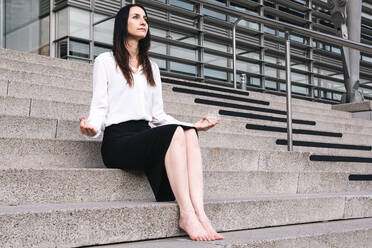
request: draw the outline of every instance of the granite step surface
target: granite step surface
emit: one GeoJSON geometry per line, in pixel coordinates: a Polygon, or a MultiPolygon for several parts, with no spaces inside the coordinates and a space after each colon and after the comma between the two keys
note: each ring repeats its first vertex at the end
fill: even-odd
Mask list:
{"type": "MultiPolygon", "coordinates": [[[[184,235],[180,230],[177,223],[179,214],[178,208],[175,202],[136,202],[119,201],[115,202],[94,202],[59,204],[51,204],[11,206],[0,206],[0,234],[0,241],[4,247],[20,246],[25,247],[71,247],[104,244],[179,236],[184,235]]],[[[288,195],[258,196],[235,199],[209,200],[204,203],[206,212],[217,231],[230,231],[246,229],[288,225],[322,221],[358,218],[367,218],[372,216],[372,194],[354,194],[341,193],[337,194],[302,194],[288,195]]]]}
{"type": "Polygon", "coordinates": [[[177,247],[190,248],[194,247],[209,248],[261,248],[294,247],[308,247],[327,248],[331,247],[344,248],[369,248],[372,241],[372,218],[364,218],[366,219],[345,220],[317,223],[301,224],[286,226],[255,229],[227,232],[223,232],[224,240],[218,240],[207,242],[196,242],[185,236],[181,237],[170,238],[155,240],[142,241],[103,245],[99,246],[90,246],[93,248],[166,248],[177,247]]]}
{"type": "MultiPolygon", "coordinates": [[[[51,203],[82,202],[121,201],[133,201],[148,200],[155,201],[151,188],[143,172],[133,171],[123,171],[119,169],[44,169],[0,169],[0,205],[11,206],[17,205],[51,203]]],[[[348,180],[350,173],[316,172],[286,172],[264,171],[217,171],[205,170],[203,174],[204,188],[204,199],[221,199],[247,197],[257,195],[321,193],[340,193],[344,192],[355,193],[372,192],[372,181],[352,181],[348,180]]]]}

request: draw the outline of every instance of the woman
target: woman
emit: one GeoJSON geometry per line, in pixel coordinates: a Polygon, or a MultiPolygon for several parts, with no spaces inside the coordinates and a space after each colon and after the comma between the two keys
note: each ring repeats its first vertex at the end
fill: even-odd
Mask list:
{"type": "Polygon", "coordinates": [[[202,164],[197,131],[205,131],[216,125],[219,121],[212,122],[204,117],[194,124],[181,122],[164,113],[163,107],[160,71],[156,63],[148,59],[151,37],[148,25],[147,13],[144,7],[138,4],[131,4],[122,8],[117,14],[115,21],[112,52],[107,52],[99,55],[95,60],[93,74],[93,95],[88,119],[80,118],[80,128],[82,133],[92,138],[96,138],[104,130],[101,152],[104,163],[108,168],[120,168],[126,170],[143,170],[149,181],[157,201],[167,201],[176,200],[180,209],[179,227],[187,233],[192,240],[207,241],[223,238],[220,234],[216,233],[204,211],[203,202],[203,183],[202,164]],[[153,124],[156,128],[150,128],[148,122],[153,124]]]}

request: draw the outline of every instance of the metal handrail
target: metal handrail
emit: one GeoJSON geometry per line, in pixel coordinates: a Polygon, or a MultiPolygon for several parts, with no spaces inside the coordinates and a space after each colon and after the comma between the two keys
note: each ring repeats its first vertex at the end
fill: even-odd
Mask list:
{"type": "MultiPolygon", "coordinates": [[[[238,17],[238,20],[234,22],[233,29],[233,68],[234,88],[236,88],[236,43],[235,30],[238,22],[243,19],[249,21],[263,24],[269,26],[273,26],[277,29],[285,32],[286,56],[286,86],[287,92],[286,96],[287,120],[287,136],[288,140],[287,142],[289,151],[293,151],[292,140],[292,119],[291,88],[291,79],[290,56],[290,34],[303,35],[301,36],[310,37],[325,42],[340,46],[344,46],[359,50],[360,51],[367,54],[372,54],[372,46],[351,40],[346,40],[342,38],[332,35],[315,31],[295,25],[271,19],[263,16],[246,13],[241,11],[217,5],[207,2],[204,0],[187,0],[205,6],[221,12],[238,17]]],[[[94,26],[111,19],[116,16],[112,16],[92,24],[92,37],[94,37],[94,26]]],[[[91,50],[93,50],[94,42],[93,40],[91,50]]],[[[136,1],[132,0],[132,4],[136,1]]],[[[91,53],[91,59],[93,56],[91,53]]]]}

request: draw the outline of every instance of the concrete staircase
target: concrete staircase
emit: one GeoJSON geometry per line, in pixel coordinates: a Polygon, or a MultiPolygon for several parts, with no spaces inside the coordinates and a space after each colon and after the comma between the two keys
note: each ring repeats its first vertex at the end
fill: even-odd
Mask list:
{"type": "Polygon", "coordinates": [[[190,240],[177,228],[178,210],[175,202],[156,202],[144,174],[105,168],[100,156],[100,141],[88,140],[80,134],[78,116],[87,116],[91,99],[91,65],[0,49],[0,235],[0,247],[71,247],[105,245],[100,247],[348,247],[371,247],[372,227],[372,122],[360,119],[353,119],[349,113],[331,110],[330,105],[293,99],[295,152],[286,152],[285,98],[279,96],[243,91],[168,78],[163,78],[163,98],[166,112],[180,120],[194,122],[204,115],[221,119],[221,123],[207,132],[199,132],[204,166],[205,200],[206,211],[216,229],[223,232],[226,240],[197,243],[190,240]]]}

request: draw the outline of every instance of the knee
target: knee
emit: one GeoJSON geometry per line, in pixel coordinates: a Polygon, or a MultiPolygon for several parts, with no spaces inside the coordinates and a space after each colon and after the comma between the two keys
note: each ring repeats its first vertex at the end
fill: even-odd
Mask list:
{"type": "Polygon", "coordinates": [[[184,131],[182,127],[178,126],[175,131],[172,140],[172,144],[177,146],[184,147],[186,146],[186,139],[184,131]]]}

